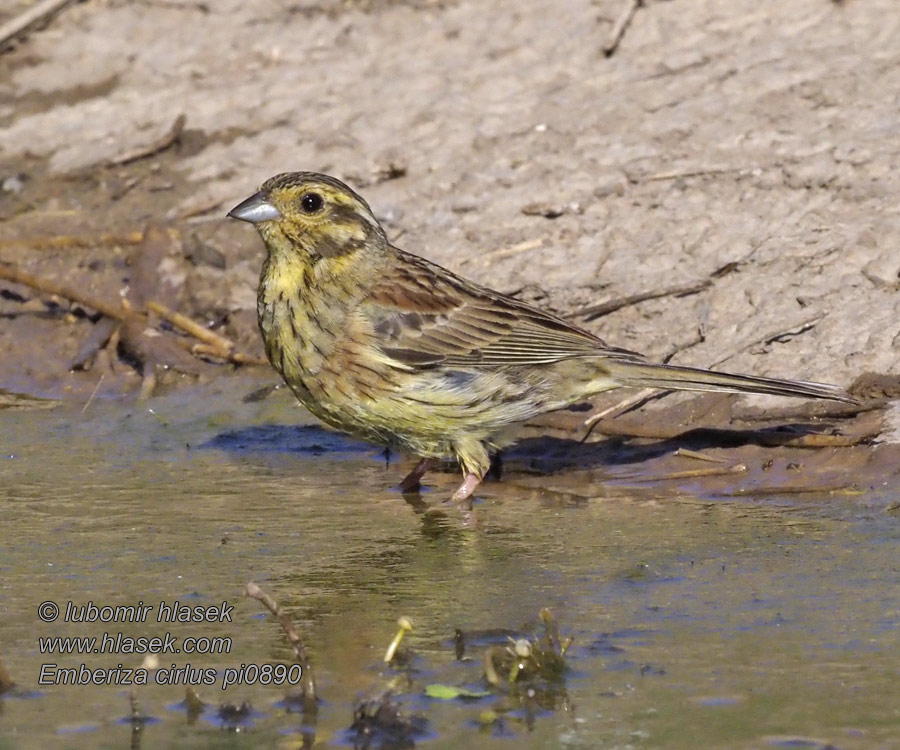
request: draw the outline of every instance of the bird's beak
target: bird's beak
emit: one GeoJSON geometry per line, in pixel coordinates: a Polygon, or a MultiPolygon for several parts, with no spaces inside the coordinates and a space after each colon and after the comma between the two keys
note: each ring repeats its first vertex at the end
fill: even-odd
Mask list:
{"type": "Polygon", "coordinates": [[[266,221],[279,219],[283,216],[274,205],[267,200],[263,192],[261,191],[254,194],[230,210],[227,215],[233,218],[255,224],[266,221]]]}

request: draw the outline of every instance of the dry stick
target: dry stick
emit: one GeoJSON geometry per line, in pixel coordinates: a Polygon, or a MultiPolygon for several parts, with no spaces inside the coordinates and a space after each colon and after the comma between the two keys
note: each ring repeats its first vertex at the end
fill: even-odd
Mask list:
{"type": "Polygon", "coordinates": [[[7,23],[0,27],[0,49],[34,26],[49,19],[73,0],[42,0],[7,23]]]}
{"type": "Polygon", "coordinates": [[[111,159],[109,163],[115,166],[127,164],[166,150],[180,138],[186,123],[186,117],[183,113],[178,115],[169,129],[164,135],[148,144],[125,152],[111,159]]]}
{"type": "Polygon", "coordinates": [[[710,167],[706,168],[697,168],[689,170],[683,170],[663,172],[632,180],[634,182],[645,182],[664,181],[694,177],[733,173],[746,171],[746,168],[738,167],[710,167]]]}
{"type": "Polygon", "coordinates": [[[717,492],[715,496],[724,497],[733,497],[767,495],[815,493],[830,494],[838,493],[847,494],[853,494],[859,492],[852,485],[806,486],[791,485],[789,486],[776,486],[746,487],[728,491],[717,492]]]}
{"type": "Polygon", "coordinates": [[[732,421],[748,423],[758,422],[785,421],[793,419],[814,419],[818,420],[837,419],[850,419],[860,414],[885,408],[887,399],[872,399],[859,404],[822,405],[814,411],[807,406],[741,413],[732,416],[732,421]]]}
{"type": "Polygon", "coordinates": [[[90,247],[116,245],[130,245],[139,244],[143,241],[144,235],[142,231],[136,231],[123,234],[115,234],[109,233],[97,235],[49,235],[24,239],[0,240],[0,251],[8,249],[15,250],[25,249],[32,250],[77,247],[90,247]]]}
{"type": "MultiPolygon", "coordinates": [[[[591,427],[601,420],[611,416],[619,416],[623,413],[641,405],[658,393],[660,389],[652,388],[645,388],[629,396],[610,407],[599,412],[591,416],[583,423],[585,427],[591,427]]],[[[590,432],[590,430],[582,441],[586,440],[590,432]]]]}
{"type": "Polygon", "coordinates": [[[195,356],[211,356],[226,360],[234,364],[243,365],[265,365],[269,364],[267,359],[236,351],[226,352],[216,347],[205,344],[194,344],[188,348],[195,356]]]}
{"type": "Polygon", "coordinates": [[[877,431],[873,433],[854,436],[838,435],[831,435],[816,433],[792,436],[788,434],[760,432],[754,433],[760,437],[760,442],[767,446],[784,446],[810,448],[829,447],[851,447],[875,438],[881,431],[877,431]]]}
{"type": "Polygon", "coordinates": [[[245,588],[245,595],[261,602],[277,619],[302,669],[303,689],[303,695],[305,706],[308,710],[316,711],[316,691],[315,682],[309,658],[302,638],[295,628],[289,616],[271,596],[253,582],[249,582],[245,588]]]}
{"type": "Polygon", "coordinates": [[[708,462],[719,463],[727,463],[728,459],[712,456],[685,448],[680,448],[675,451],[675,456],[685,457],[708,462]]]}
{"type": "Polygon", "coordinates": [[[152,397],[157,384],[157,378],[154,364],[145,362],[143,366],[143,370],[141,386],[137,398],[138,401],[145,401],[152,397]]]}
{"type": "Polygon", "coordinates": [[[89,398],[79,414],[83,415],[93,401],[103,381],[105,374],[101,373],[96,385],[91,393],[89,398]]]}
{"type": "Polygon", "coordinates": [[[130,312],[119,306],[113,306],[88,294],[48,279],[36,277],[12,267],[0,265],[0,279],[16,283],[24,284],[39,291],[65,298],[95,310],[113,319],[124,322],[135,317],[135,313],[130,312]]]}
{"type": "Polygon", "coordinates": [[[603,47],[603,52],[606,57],[612,56],[618,47],[622,39],[638,8],[643,5],[643,0],[626,0],[627,5],[620,14],[614,25],[607,42],[603,47]]]}
{"type": "Polygon", "coordinates": [[[728,438],[750,440],[766,446],[784,446],[810,448],[829,447],[847,447],[856,445],[876,437],[878,432],[854,436],[838,435],[828,435],[819,433],[795,434],[779,432],[747,430],[736,430],[713,428],[675,429],[655,428],[651,426],[636,426],[623,427],[613,423],[597,427],[603,434],[622,437],[659,440],[671,440],[683,437],[691,437],[690,433],[699,431],[716,433],[728,438]]]}
{"type": "Polygon", "coordinates": [[[776,331],[768,333],[738,347],[725,356],[719,359],[710,365],[710,368],[716,367],[752,347],[761,344],[768,344],[785,337],[792,337],[803,333],[813,328],[825,317],[825,313],[820,313],[803,322],[787,329],[780,329],[776,331]]]}
{"type": "MultiPolygon", "coordinates": [[[[0,280],[24,284],[41,292],[65,298],[95,310],[108,317],[121,322],[137,319],[143,319],[144,315],[122,306],[116,307],[108,304],[102,300],[59,283],[31,275],[14,268],[0,264],[0,280]]],[[[236,364],[267,364],[260,358],[233,351],[233,344],[183,315],[173,313],[166,307],[158,303],[150,302],[148,306],[155,305],[154,312],[169,319],[162,311],[177,317],[181,322],[190,321],[190,325],[183,330],[205,342],[214,341],[208,349],[204,349],[187,339],[176,337],[178,344],[193,353],[212,355],[236,364]],[[204,336],[196,336],[198,331],[204,331],[204,336]],[[226,342],[228,346],[223,346],[221,342],[226,342]]],[[[181,323],[172,322],[180,327],[181,323]]]]}
{"type": "Polygon", "coordinates": [[[649,300],[670,296],[685,296],[697,293],[709,287],[713,283],[709,278],[703,281],[666,287],[608,301],[603,303],[587,306],[573,312],[573,317],[583,317],[587,320],[592,320],[609,314],[619,309],[649,300]]]}
{"type": "Polygon", "coordinates": [[[146,305],[148,309],[195,338],[227,354],[233,351],[235,347],[234,342],[212,331],[184,315],[172,310],[166,306],[154,300],[149,300],[146,305]]]}
{"type": "Polygon", "coordinates": [[[615,475],[611,478],[615,480],[623,480],[647,482],[664,481],[678,479],[717,476],[737,474],[746,472],[748,470],[746,464],[739,463],[728,467],[689,470],[673,472],[657,476],[648,476],[644,474],[635,474],[615,475]]]}
{"type": "MultiPolygon", "coordinates": [[[[509,257],[541,247],[543,244],[543,239],[534,239],[521,242],[511,246],[497,249],[484,254],[478,259],[480,265],[486,265],[494,261],[509,257]]],[[[463,265],[471,259],[467,259],[462,265],[463,265]]]]}

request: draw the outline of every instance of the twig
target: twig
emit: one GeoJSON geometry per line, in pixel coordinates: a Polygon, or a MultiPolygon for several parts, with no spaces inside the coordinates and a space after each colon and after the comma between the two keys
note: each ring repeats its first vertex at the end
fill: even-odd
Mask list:
{"type": "Polygon", "coordinates": [[[146,305],[148,309],[195,338],[224,353],[225,358],[236,348],[234,342],[206,328],[185,315],[181,314],[154,300],[149,300],[146,305]]]}
{"type": "Polygon", "coordinates": [[[317,700],[315,682],[309,658],[302,638],[295,628],[289,616],[271,596],[255,583],[251,582],[245,586],[245,595],[261,602],[273,615],[278,621],[287,639],[302,670],[302,694],[304,701],[304,708],[313,713],[317,710],[316,704],[317,700]]]}
{"type": "Polygon", "coordinates": [[[147,719],[143,713],[138,697],[136,688],[132,688],[129,695],[129,699],[131,712],[131,739],[130,746],[131,750],[140,750],[141,746],[141,739],[146,725],[147,719]]]}
{"type": "Polygon", "coordinates": [[[731,466],[725,467],[679,471],[656,476],[650,476],[642,474],[613,475],[614,480],[645,481],[650,482],[702,477],[729,475],[743,473],[748,470],[746,464],[739,463],[731,466]]]}
{"type": "Polygon", "coordinates": [[[191,352],[197,356],[209,356],[223,359],[234,364],[243,365],[265,365],[269,364],[268,360],[264,358],[236,351],[224,351],[217,347],[211,346],[207,344],[194,344],[189,347],[191,352]]]}
{"type": "Polygon", "coordinates": [[[812,493],[831,494],[858,494],[859,490],[850,485],[818,486],[814,485],[804,486],[793,485],[787,486],[744,487],[728,491],[716,492],[715,495],[721,497],[734,497],[767,495],[812,493]]]}
{"type": "Polygon", "coordinates": [[[122,234],[109,233],[97,235],[50,235],[23,239],[5,240],[0,240],[0,251],[8,249],[13,250],[29,249],[27,250],[53,249],[73,247],[90,247],[116,245],[127,245],[140,244],[144,238],[144,234],[141,230],[122,234]]]}
{"type": "Polygon", "coordinates": [[[155,368],[155,363],[150,361],[144,361],[142,380],[140,390],[137,399],[140,401],[146,401],[152,396],[157,384],[157,378],[155,368]]]}
{"type": "Polygon", "coordinates": [[[663,364],[668,364],[675,356],[684,352],[705,341],[705,336],[703,321],[698,328],[698,330],[693,337],[689,340],[676,345],[666,354],[662,358],[663,364]]]}
{"type": "Polygon", "coordinates": [[[626,7],[622,10],[613,27],[606,43],[603,47],[603,52],[606,57],[611,57],[617,49],[638,8],[643,7],[643,0],[626,0],[626,7]]]}
{"type": "Polygon", "coordinates": [[[841,435],[830,435],[818,433],[812,433],[800,435],[792,435],[788,433],[766,432],[758,432],[759,442],[763,445],[773,447],[784,446],[810,448],[835,447],[851,447],[874,439],[880,433],[877,431],[873,433],[853,436],[841,435]]]}
{"type": "Polygon", "coordinates": [[[681,428],[663,428],[641,425],[620,425],[613,421],[608,424],[600,424],[594,428],[605,435],[641,439],[664,440],[685,440],[696,439],[704,435],[719,438],[722,445],[745,443],[750,443],[771,447],[785,446],[807,448],[836,447],[851,447],[870,440],[878,436],[878,431],[853,436],[816,433],[799,434],[766,430],[752,430],[709,428],[696,428],[685,430],[681,428]]]}
{"type": "Polygon", "coordinates": [[[614,416],[618,416],[644,403],[656,394],[659,393],[659,389],[653,388],[645,388],[609,407],[591,416],[583,422],[585,427],[591,427],[601,420],[608,417],[614,416]]]}
{"type": "MultiPolygon", "coordinates": [[[[145,314],[124,306],[111,306],[102,300],[62,284],[26,273],[12,267],[0,264],[0,280],[23,284],[44,293],[65,298],[96,311],[108,317],[123,323],[132,323],[146,325],[145,314]]],[[[171,321],[190,335],[205,342],[198,346],[190,339],[174,336],[174,341],[181,347],[196,355],[208,355],[217,357],[236,364],[266,364],[266,361],[258,357],[234,351],[234,346],[229,340],[219,336],[183,315],[175,313],[159,303],[149,301],[148,307],[152,305],[155,313],[170,320],[169,315],[176,317],[180,322],[171,321]]]]}
{"type": "Polygon", "coordinates": [[[85,404],[80,413],[82,415],[84,414],[90,405],[93,401],[103,381],[105,374],[101,373],[96,385],[85,404]]]}
{"type": "Polygon", "coordinates": [[[675,455],[678,456],[709,462],[718,463],[727,463],[727,459],[724,458],[711,456],[701,452],[695,451],[685,448],[680,448],[675,451],[675,455]]]}
{"type": "Polygon", "coordinates": [[[91,330],[80,345],[78,351],[69,366],[70,371],[83,370],[88,370],[100,351],[109,344],[110,351],[116,348],[111,342],[113,335],[117,333],[121,326],[120,322],[111,318],[102,317],[93,326],[91,330]]]}
{"type": "Polygon", "coordinates": [[[164,135],[148,144],[136,148],[112,158],[109,163],[116,166],[130,163],[164,151],[178,141],[184,129],[186,122],[186,117],[183,113],[178,115],[169,129],[164,135]]]}
{"type": "Polygon", "coordinates": [[[709,278],[702,281],[666,287],[608,301],[603,303],[586,306],[572,313],[573,316],[592,320],[609,314],[622,308],[650,300],[670,296],[685,296],[701,292],[713,284],[709,278]]]}
{"type": "MultiPolygon", "coordinates": [[[[543,246],[543,239],[530,239],[511,246],[497,249],[481,255],[478,259],[480,265],[486,265],[491,262],[532,250],[543,246]]],[[[475,258],[464,260],[460,265],[464,265],[475,258]]]]}
{"type": "Polygon", "coordinates": [[[884,409],[887,404],[887,399],[871,399],[859,404],[836,404],[818,402],[813,404],[805,404],[800,407],[792,407],[780,409],[752,410],[741,411],[732,416],[732,421],[743,422],[770,422],[774,421],[783,422],[793,419],[818,420],[841,419],[851,419],[863,413],[884,409]]]}
{"type": "Polygon", "coordinates": [[[0,27],[0,50],[36,25],[49,19],[73,0],[42,0],[13,19],[0,27]]]}
{"type": "Polygon", "coordinates": [[[649,182],[674,180],[684,178],[742,172],[747,170],[742,167],[711,167],[707,168],[698,168],[687,170],[676,170],[658,173],[641,178],[631,180],[634,182],[649,182]]]}
{"type": "Polygon", "coordinates": [[[769,332],[746,343],[733,350],[725,356],[712,363],[709,367],[714,368],[752,347],[761,344],[765,345],[798,335],[812,329],[816,325],[825,317],[825,313],[820,313],[802,322],[787,329],[780,329],[776,331],[769,332]]]}
{"type": "Polygon", "coordinates": [[[68,286],[43,278],[36,277],[12,267],[0,265],[0,279],[16,283],[21,283],[45,293],[65,298],[95,310],[113,319],[123,322],[134,318],[136,314],[128,311],[120,306],[113,306],[97,298],[68,286]]]}

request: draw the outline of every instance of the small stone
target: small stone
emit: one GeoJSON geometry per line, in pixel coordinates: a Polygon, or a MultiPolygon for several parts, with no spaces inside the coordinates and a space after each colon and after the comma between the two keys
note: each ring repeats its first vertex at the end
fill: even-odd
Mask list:
{"type": "Polygon", "coordinates": [[[598,198],[603,198],[612,195],[622,195],[625,191],[627,181],[624,175],[612,173],[604,175],[601,175],[593,191],[593,195],[598,198]]]}
{"type": "Polygon", "coordinates": [[[566,213],[566,209],[560,206],[543,202],[536,202],[525,205],[521,209],[522,213],[529,216],[541,216],[550,219],[554,219],[559,217],[566,213]]]}
{"type": "Polygon", "coordinates": [[[862,273],[872,284],[881,289],[892,290],[900,288],[900,263],[895,253],[889,251],[885,251],[864,266],[862,273]]]}
{"type": "Polygon", "coordinates": [[[0,186],[3,192],[14,194],[19,194],[24,188],[25,174],[17,174],[5,178],[0,186]]]}
{"type": "Polygon", "coordinates": [[[202,241],[194,234],[191,241],[191,247],[187,256],[188,260],[195,266],[207,266],[222,270],[226,269],[227,264],[224,254],[216,248],[202,241]]]}

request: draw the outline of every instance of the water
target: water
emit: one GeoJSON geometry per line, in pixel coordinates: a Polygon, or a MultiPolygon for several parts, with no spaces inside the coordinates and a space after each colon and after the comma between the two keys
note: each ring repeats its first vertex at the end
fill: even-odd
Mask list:
{"type": "MultiPolygon", "coordinates": [[[[86,410],[0,412],[0,491],[3,513],[0,541],[0,657],[18,686],[0,699],[0,748],[299,747],[306,741],[352,747],[353,702],[392,687],[404,713],[425,719],[415,744],[435,748],[826,748],[891,748],[900,746],[900,707],[896,699],[900,614],[900,521],[884,509],[889,498],[803,495],[801,500],[709,500],[605,488],[602,498],[575,503],[503,482],[486,485],[472,529],[451,508],[439,514],[417,512],[390,488],[407,465],[386,465],[380,452],[310,425],[284,395],[249,405],[239,399],[255,385],[242,380],[225,380],[140,404],[94,403],[86,410]],[[151,718],[139,733],[132,729],[128,687],[120,685],[38,685],[42,665],[138,668],[143,654],[41,655],[39,637],[121,637],[231,638],[228,653],[160,655],[158,666],[210,669],[216,684],[196,686],[209,708],[194,718],[183,708],[184,684],[137,687],[140,712],[151,718]],[[564,634],[574,638],[562,699],[553,710],[523,708],[501,696],[450,702],[424,698],[424,685],[437,683],[483,689],[481,655],[487,643],[539,631],[538,611],[550,606],[564,634]],[[247,582],[256,581],[290,612],[310,651],[323,701],[314,725],[284,706],[285,687],[243,684],[220,688],[225,671],[249,664],[293,664],[293,655],[279,627],[258,602],[241,596],[247,582]],[[45,601],[110,607],[143,604],[152,608],[146,622],[41,622],[37,607],[45,601]],[[382,656],[402,614],[412,619],[410,676],[383,669],[382,656]],[[230,622],[156,622],[161,602],[192,607],[229,607],[230,622]],[[455,627],[467,634],[472,661],[456,662],[452,637],[455,627]],[[222,717],[217,707],[246,701],[252,708],[222,717]],[[480,729],[479,716],[492,708],[502,723],[480,729]]],[[[431,505],[451,492],[457,477],[429,474],[431,505]]]]}

